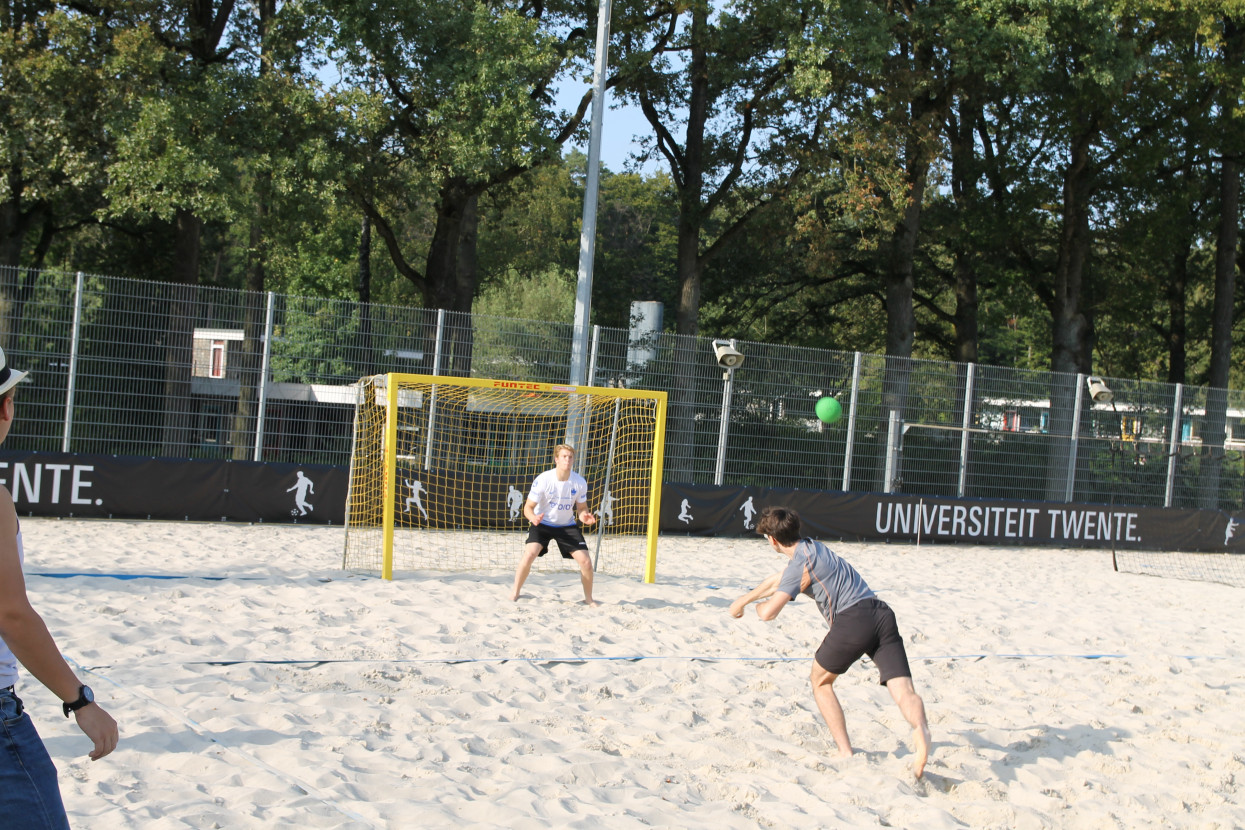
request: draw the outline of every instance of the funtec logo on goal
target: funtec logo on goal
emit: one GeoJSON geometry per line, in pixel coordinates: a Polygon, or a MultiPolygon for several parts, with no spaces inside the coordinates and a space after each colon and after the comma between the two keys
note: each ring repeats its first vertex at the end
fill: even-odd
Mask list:
{"type": "Polygon", "coordinates": [[[545,387],[544,385],[537,383],[510,381],[491,381],[492,388],[539,391],[545,387]]]}

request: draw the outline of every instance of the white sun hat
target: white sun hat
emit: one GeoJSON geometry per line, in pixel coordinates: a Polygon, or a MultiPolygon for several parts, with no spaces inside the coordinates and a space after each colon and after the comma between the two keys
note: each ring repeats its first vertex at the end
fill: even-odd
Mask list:
{"type": "Polygon", "coordinates": [[[6,358],[2,349],[0,349],[0,394],[2,394],[10,389],[27,376],[28,372],[10,368],[7,364],[6,358]]]}

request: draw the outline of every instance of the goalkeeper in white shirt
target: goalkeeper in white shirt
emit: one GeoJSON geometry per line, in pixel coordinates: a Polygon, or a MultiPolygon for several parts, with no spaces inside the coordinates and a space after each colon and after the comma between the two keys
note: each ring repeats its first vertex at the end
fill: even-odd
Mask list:
{"type": "Polygon", "coordinates": [[[517,567],[511,599],[516,601],[536,559],[546,553],[551,541],[556,541],[563,558],[572,559],[579,565],[586,606],[597,606],[592,596],[593,568],[586,541],[576,522],[576,516],[585,525],[592,525],[598,520],[587,507],[587,480],[572,470],[576,451],[569,444],[559,444],[554,450],[554,468],[537,475],[530,489],[523,511],[531,526],[526,541],[524,552],[517,567]]]}

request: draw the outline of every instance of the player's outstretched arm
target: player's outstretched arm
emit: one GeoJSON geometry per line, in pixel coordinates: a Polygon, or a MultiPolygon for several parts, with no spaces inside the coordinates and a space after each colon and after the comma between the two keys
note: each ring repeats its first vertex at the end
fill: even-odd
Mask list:
{"type": "Polygon", "coordinates": [[[755,588],[735,600],[731,605],[729,610],[732,616],[736,618],[742,617],[745,608],[753,602],[770,597],[776,590],[782,575],[781,570],[767,578],[755,588]]]}
{"type": "Polygon", "coordinates": [[[589,510],[586,502],[581,502],[576,505],[579,517],[581,522],[586,525],[594,524],[597,520],[595,515],[589,510]]]}
{"type": "Polygon", "coordinates": [[[775,591],[769,599],[765,602],[757,605],[756,610],[758,618],[764,621],[772,620],[777,617],[787,603],[791,601],[792,596],[782,591],[775,591]]]}

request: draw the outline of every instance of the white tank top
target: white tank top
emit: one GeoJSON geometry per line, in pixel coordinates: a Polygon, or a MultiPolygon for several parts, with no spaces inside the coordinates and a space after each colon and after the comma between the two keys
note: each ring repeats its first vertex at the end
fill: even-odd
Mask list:
{"type": "MultiPolygon", "coordinates": [[[[15,656],[0,637],[0,688],[6,688],[16,684],[18,677],[18,665],[15,656]]],[[[16,537],[19,560],[19,564],[24,562],[24,551],[20,529],[16,537]]]]}

